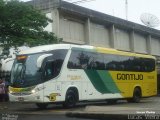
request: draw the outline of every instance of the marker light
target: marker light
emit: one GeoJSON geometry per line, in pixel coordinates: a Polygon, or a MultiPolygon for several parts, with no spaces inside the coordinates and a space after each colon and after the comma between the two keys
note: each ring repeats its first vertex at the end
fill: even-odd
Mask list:
{"type": "Polygon", "coordinates": [[[24,60],[28,57],[27,56],[21,55],[22,56],[17,56],[17,60],[24,60]]]}

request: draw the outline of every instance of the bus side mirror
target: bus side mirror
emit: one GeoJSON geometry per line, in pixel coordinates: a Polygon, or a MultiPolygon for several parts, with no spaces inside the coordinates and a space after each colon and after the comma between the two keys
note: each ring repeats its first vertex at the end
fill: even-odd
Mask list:
{"type": "Polygon", "coordinates": [[[40,69],[45,58],[53,55],[54,54],[44,54],[40,56],[39,56],[37,60],[37,68],[39,68],[40,69]]]}

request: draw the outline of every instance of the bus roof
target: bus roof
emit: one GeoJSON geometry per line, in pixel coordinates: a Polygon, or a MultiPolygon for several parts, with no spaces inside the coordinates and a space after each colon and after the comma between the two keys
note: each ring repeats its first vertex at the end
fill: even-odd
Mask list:
{"type": "Polygon", "coordinates": [[[98,52],[102,53],[115,54],[129,56],[142,57],[147,58],[151,58],[156,59],[154,56],[146,54],[136,53],[132,52],[128,52],[120,50],[110,48],[96,47],[94,48],[96,48],[98,52]]]}
{"type": "Polygon", "coordinates": [[[94,47],[92,46],[85,45],[81,45],[67,44],[52,44],[50,45],[44,45],[33,47],[31,48],[20,52],[19,54],[29,54],[41,52],[49,51],[57,49],[69,49],[74,48],[89,49],[94,49],[94,47]]]}
{"type": "Polygon", "coordinates": [[[45,45],[33,47],[31,48],[20,52],[19,54],[29,54],[41,52],[50,51],[56,49],[80,49],[86,51],[95,51],[101,53],[116,54],[121,55],[132,56],[143,57],[147,58],[151,58],[155,59],[155,57],[151,55],[141,54],[131,52],[127,52],[123,51],[110,48],[98,47],[96,47],[88,45],[82,45],[66,44],[52,44],[50,45],[45,45]]]}
{"type": "Polygon", "coordinates": [[[69,44],[53,44],[49,45],[44,45],[33,47],[31,48],[20,52],[19,54],[29,54],[42,52],[49,51],[56,49],[70,49],[71,47],[71,45],[69,44]]]}

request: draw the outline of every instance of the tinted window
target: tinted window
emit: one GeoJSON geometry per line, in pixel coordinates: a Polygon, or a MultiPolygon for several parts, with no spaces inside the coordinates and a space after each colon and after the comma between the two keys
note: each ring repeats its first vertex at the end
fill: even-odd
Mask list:
{"type": "Polygon", "coordinates": [[[144,58],[129,56],[116,55],[110,54],[105,54],[90,52],[75,50],[73,51],[72,51],[68,64],[68,68],[73,69],[90,69],[103,70],[107,70],[124,71],[133,71],[146,72],[150,72],[154,70],[155,68],[155,60],[153,59],[148,58],[144,58]]]}
{"type": "Polygon", "coordinates": [[[103,60],[103,56],[101,54],[97,54],[92,52],[81,51],[75,50],[76,51],[72,51],[68,64],[68,68],[73,69],[97,69],[102,70],[100,69],[105,69],[104,63],[103,60]]]}
{"type": "Polygon", "coordinates": [[[60,72],[63,62],[67,53],[67,50],[56,50],[52,52],[53,55],[46,58],[44,62],[44,74],[45,80],[48,80],[58,76],[60,72]]]}
{"type": "Polygon", "coordinates": [[[80,51],[74,50],[76,51],[72,51],[68,64],[68,68],[73,69],[85,69],[86,68],[89,61],[89,57],[82,51],[80,51]]]}

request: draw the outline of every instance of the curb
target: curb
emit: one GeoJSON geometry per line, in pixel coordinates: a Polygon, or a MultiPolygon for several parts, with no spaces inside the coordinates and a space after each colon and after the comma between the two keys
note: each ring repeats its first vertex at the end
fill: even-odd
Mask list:
{"type": "Polygon", "coordinates": [[[126,114],[112,114],[98,113],[82,113],[78,112],[80,113],[76,112],[78,113],[69,112],[67,113],[66,114],[67,117],[75,118],[79,118],[94,119],[101,119],[101,120],[105,119],[106,120],[106,119],[111,120],[118,120],[116,119],[124,120],[128,120],[128,115],[126,114]]]}
{"type": "Polygon", "coordinates": [[[67,117],[74,118],[79,118],[88,119],[92,119],[96,120],[94,119],[101,120],[119,120],[117,119],[122,120],[127,120],[131,119],[133,120],[137,119],[144,120],[150,120],[155,119],[159,120],[160,119],[160,115],[158,114],[147,114],[149,115],[145,114],[113,114],[97,113],[91,113],[75,112],[67,112],[66,115],[67,117]]]}

